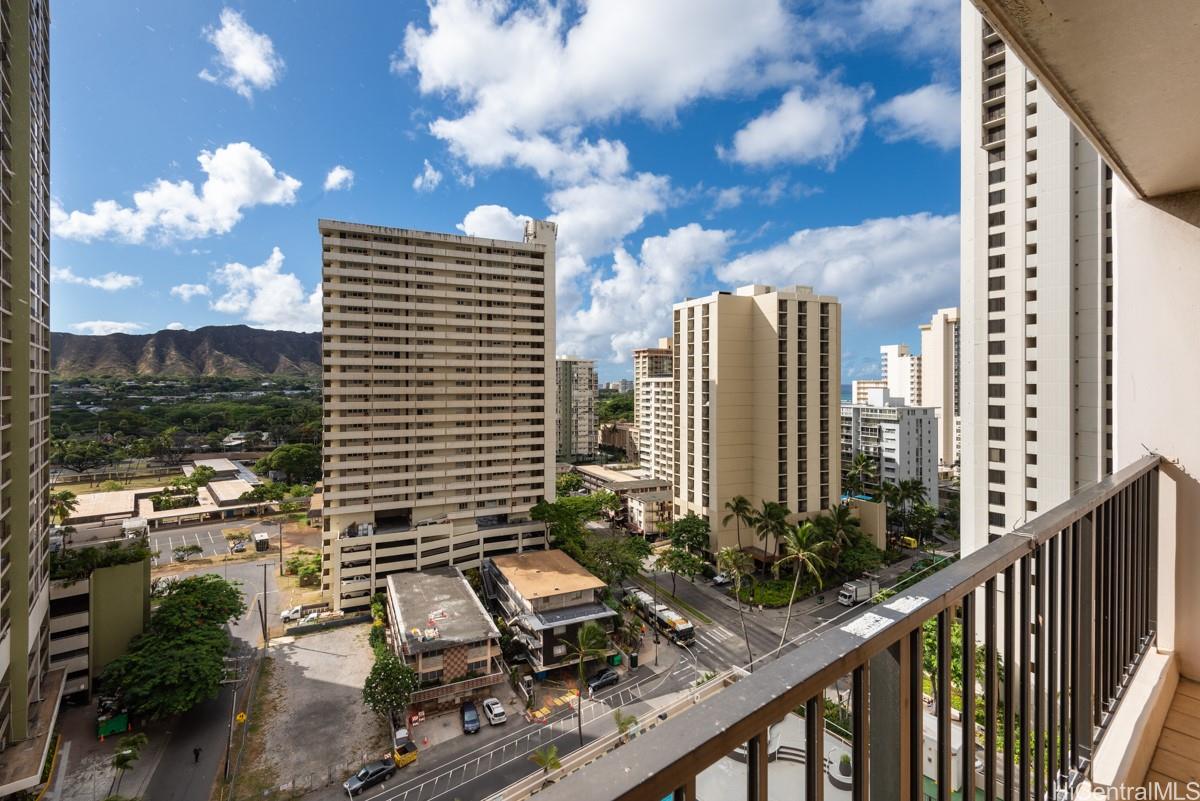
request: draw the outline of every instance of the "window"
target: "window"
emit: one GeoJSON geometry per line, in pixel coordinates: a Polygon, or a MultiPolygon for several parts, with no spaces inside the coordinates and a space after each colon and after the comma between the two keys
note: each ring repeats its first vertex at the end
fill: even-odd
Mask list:
{"type": "Polygon", "coordinates": [[[553,630],[553,634],[557,636],[562,635],[566,633],[566,626],[556,626],[553,630]]]}
{"type": "Polygon", "coordinates": [[[1005,462],[1005,449],[1001,448],[988,448],[988,457],[990,462],[1005,462]]]}
{"type": "Polygon", "coordinates": [[[424,672],[420,673],[420,679],[422,683],[436,683],[441,681],[442,677],[442,670],[438,669],[438,670],[424,672]]]}
{"type": "Polygon", "coordinates": [[[1005,480],[1005,474],[1004,470],[988,469],[988,482],[994,484],[1003,484],[1005,480]]]}
{"type": "Polygon", "coordinates": [[[1005,189],[998,189],[1000,190],[989,191],[988,200],[989,205],[1003,203],[1005,199],[1005,189]]]}
{"type": "Polygon", "coordinates": [[[561,657],[565,655],[568,647],[564,644],[558,644],[553,647],[552,652],[553,657],[561,657]]]}
{"type": "Polygon", "coordinates": [[[988,376],[1001,377],[1005,375],[1005,363],[1001,362],[992,362],[988,364],[988,376]]]}
{"type": "Polygon", "coordinates": [[[1005,523],[1005,517],[1003,513],[989,512],[988,518],[989,522],[989,525],[997,527],[1004,527],[1005,523]]]}
{"type": "Polygon", "coordinates": [[[988,355],[1005,355],[1005,345],[1004,341],[988,341],[988,355]]]}
{"type": "Polygon", "coordinates": [[[988,291],[1002,291],[1005,287],[1005,280],[1004,276],[996,276],[988,278],[988,291]]]}
{"type": "Polygon", "coordinates": [[[1005,245],[1005,236],[1003,232],[992,234],[988,235],[988,247],[1000,247],[1005,245]]]}
{"type": "Polygon", "coordinates": [[[1005,180],[1005,170],[1002,166],[1001,168],[989,171],[989,180],[988,178],[989,185],[1001,183],[1005,180]]]}
{"type": "Polygon", "coordinates": [[[469,662],[467,666],[468,672],[477,673],[481,673],[485,671],[487,667],[487,660],[477,661],[469,662]]]}
{"type": "Polygon", "coordinates": [[[988,405],[988,419],[1005,419],[1005,409],[1003,406],[993,405],[988,405]]]}
{"type": "Polygon", "coordinates": [[[1005,495],[1003,492],[995,491],[989,491],[988,496],[988,501],[990,505],[1004,505],[1005,501],[1005,495]]]}
{"type": "Polygon", "coordinates": [[[1003,269],[1005,265],[1005,261],[1004,254],[996,254],[988,257],[988,270],[999,269],[1003,269]]]}
{"type": "Polygon", "coordinates": [[[1002,297],[998,298],[992,298],[988,300],[988,312],[1003,312],[1005,309],[1005,298],[1002,297]]]}
{"type": "Polygon", "coordinates": [[[1026,487],[1028,488],[1037,489],[1037,477],[1026,477],[1026,487]]]}
{"type": "Polygon", "coordinates": [[[1002,441],[1005,439],[1005,433],[1003,427],[988,427],[988,439],[1002,441]]]}
{"type": "Polygon", "coordinates": [[[1005,333],[1005,322],[1002,318],[997,320],[988,320],[988,334],[1005,333]]]}
{"type": "Polygon", "coordinates": [[[1005,386],[1002,384],[988,384],[988,398],[1005,398],[1005,386]]]}

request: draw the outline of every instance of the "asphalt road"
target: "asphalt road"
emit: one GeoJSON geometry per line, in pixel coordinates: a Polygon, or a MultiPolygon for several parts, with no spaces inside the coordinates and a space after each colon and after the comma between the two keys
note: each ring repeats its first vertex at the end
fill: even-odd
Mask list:
{"type": "MultiPolygon", "coordinates": [[[[144,796],[155,801],[208,801],[227,743],[233,699],[233,686],[225,685],[216,699],[201,704],[180,717],[168,732],[169,740],[144,796]],[[201,748],[199,763],[195,760],[193,749],[201,748]]],[[[230,625],[235,649],[245,650],[257,648],[262,642],[261,628],[254,602],[265,598],[269,624],[279,613],[276,585],[277,563],[268,559],[257,562],[237,562],[224,564],[219,568],[206,568],[181,573],[181,577],[215,572],[228,580],[240,582],[248,608],[247,613],[230,625]]]]}

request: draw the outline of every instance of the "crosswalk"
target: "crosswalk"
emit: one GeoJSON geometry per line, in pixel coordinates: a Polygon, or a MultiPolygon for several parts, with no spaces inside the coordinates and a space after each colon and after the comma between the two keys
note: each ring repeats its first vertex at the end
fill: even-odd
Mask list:
{"type": "Polygon", "coordinates": [[[713,647],[721,647],[722,643],[735,636],[733,633],[719,624],[716,624],[697,631],[696,636],[697,640],[713,647]]]}

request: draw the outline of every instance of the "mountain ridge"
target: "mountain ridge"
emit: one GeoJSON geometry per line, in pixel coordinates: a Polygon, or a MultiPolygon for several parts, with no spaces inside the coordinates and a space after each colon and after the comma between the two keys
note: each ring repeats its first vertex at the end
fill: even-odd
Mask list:
{"type": "Polygon", "coordinates": [[[194,330],[164,329],[153,333],[92,335],[50,332],[51,373],[54,378],[105,376],[112,377],[168,377],[225,376],[246,378],[271,375],[290,376],[315,376],[321,373],[321,333],[258,329],[243,325],[204,326],[194,330]]]}

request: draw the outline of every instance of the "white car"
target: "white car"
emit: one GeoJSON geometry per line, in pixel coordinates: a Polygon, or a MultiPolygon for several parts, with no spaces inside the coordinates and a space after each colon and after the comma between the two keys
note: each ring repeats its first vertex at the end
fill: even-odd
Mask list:
{"type": "Polygon", "coordinates": [[[491,725],[499,725],[506,722],[506,714],[502,704],[497,698],[491,697],[483,700],[483,708],[485,716],[491,725]]]}
{"type": "Polygon", "coordinates": [[[302,606],[298,605],[289,609],[283,610],[280,614],[281,620],[285,622],[299,621],[303,615],[302,606]]]}
{"type": "Polygon", "coordinates": [[[716,586],[722,586],[731,583],[731,578],[724,573],[716,573],[712,579],[712,584],[716,586]]]}

